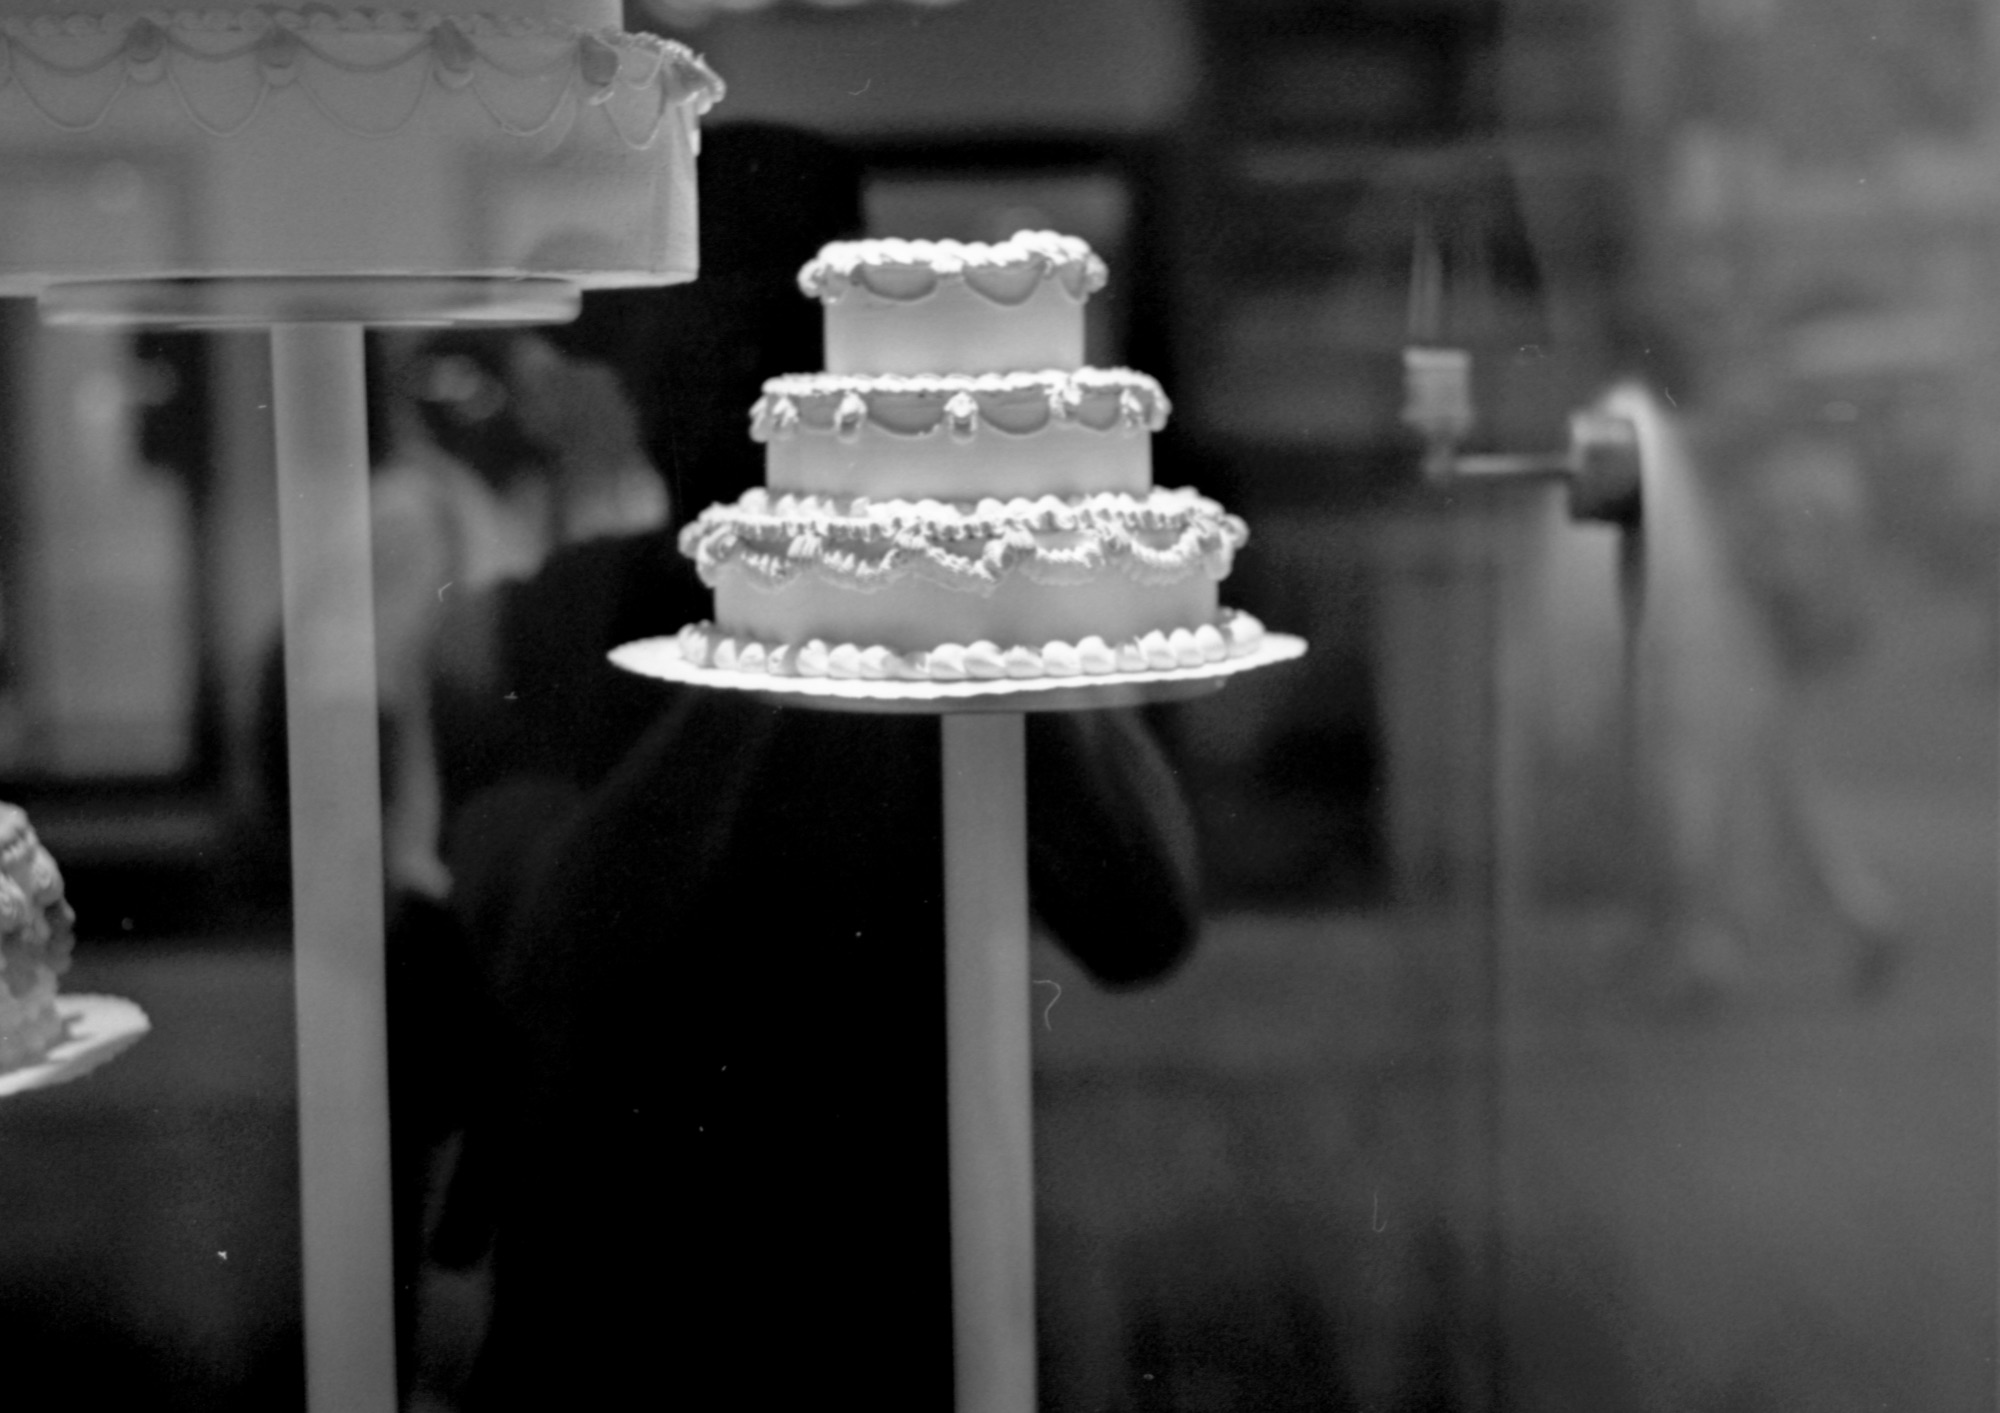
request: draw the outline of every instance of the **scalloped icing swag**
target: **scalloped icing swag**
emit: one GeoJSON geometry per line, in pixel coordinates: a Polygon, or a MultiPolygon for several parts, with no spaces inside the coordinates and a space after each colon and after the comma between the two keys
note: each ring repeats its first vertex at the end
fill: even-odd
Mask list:
{"type": "Polygon", "coordinates": [[[212,136],[225,137],[248,126],[271,90],[298,85],[332,124],[360,135],[389,136],[407,124],[431,91],[466,91],[478,100],[498,128],[511,136],[538,136],[580,105],[605,110],[623,143],[637,151],[652,146],[668,117],[683,107],[698,118],[723,96],[723,82],[686,46],[657,36],[586,30],[560,21],[396,10],[334,12],[254,7],[240,11],[152,10],[128,14],[15,17],[0,21],[0,89],[16,86],[55,128],[85,133],[102,124],[128,88],[171,84],[193,122],[212,136]],[[406,70],[408,94],[388,119],[380,118],[382,78],[406,70]],[[255,69],[258,82],[203,85],[200,74],[223,65],[255,69]],[[338,89],[343,78],[356,88],[355,114],[344,112],[338,89]]]}
{"type": "Polygon", "coordinates": [[[759,488],[733,505],[710,506],[679,534],[680,550],[694,560],[702,580],[713,588],[724,566],[737,563],[766,587],[779,587],[807,574],[865,592],[912,576],[965,592],[989,594],[1011,573],[1050,585],[1083,583],[1114,573],[1145,584],[1172,584],[1199,572],[1219,581],[1228,575],[1235,553],[1249,538],[1245,521],[1191,491],[1156,491],[1137,504],[1114,494],[1063,501],[982,502],[967,514],[935,502],[854,502],[843,515],[828,512],[830,503],[816,497],[771,497],[759,488]]]}
{"type": "Polygon", "coordinates": [[[1088,369],[976,374],[791,374],[768,380],[751,411],[751,436],[762,443],[806,432],[826,432],[851,441],[869,424],[896,436],[925,437],[944,429],[956,441],[971,441],[984,426],[1016,436],[1032,435],[1055,423],[1105,432],[1157,432],[1165,426],[1172,406],[1158,382],[1130,369],[1088,369]]]}

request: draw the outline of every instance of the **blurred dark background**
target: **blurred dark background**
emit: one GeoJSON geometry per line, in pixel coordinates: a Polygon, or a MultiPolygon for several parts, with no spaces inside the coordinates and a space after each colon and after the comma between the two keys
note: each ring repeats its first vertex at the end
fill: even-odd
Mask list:
{"type": "MultiPolygon", "coordinates": [[[[1213,493],[1253,527],[1224,598],[1313,644],[1306,660],[1156,716],[1202,821],[1211,925],[1194,964],[1156,990],[1110,997],[1038,952],[1055,1000],[1036,1039],[1045,1407],[1064,1410],[1992,1408],[1995,1397],[1995,576],[2000,567],[2000,22],[1981,0],[985,0],[824,8],[797,0],[717,16],[664,0],[627,18],[690,42],[731,84],[715,119],[774,119],[834,136],[866,165],[868,224],[881,234],[991,238],[1042,225],[1088,237],[1112,268],[1091,315],[1091,357],[1159,376],[1177,409],[1156,447],[1158,480],[1213,493]],[[1475,353],[1476,450],[1559,448],[1571,412],[1612,394],[1660,435],[1644,651],[1627,651],[1614,530],[1569,523],[1554,487],[1429,484],[1399,414],[1417,232],[1445,251],[1442,339],[1475,353]],[[1676,779],[1728,777],[1729,763],[1784,755],[1786,806],[1725,802],[1733,860],[1667,880],[1742,922],[1724,956],[1690,946],[1693,990],[1657,973],[1658,856],[1632,831],[1634,750],[1676,779]],[[1784,874],[1789,810],[1893,901],[1893,963],[1860,986],[1811,882],[1784,874]]],[[[0,796],[25,804],[68,876],[83,939],[70,989],[132,995],[156,1025],[141,1047],[85,1083],[0,1101],[0,1319],[71,1378],[164,1408],[282,1408],[299,1400],[287,863],[258,796],[257,679],[279,615],[265,351],[257,335],[112,335],[46,330],[19,304],[0,306],[0,796]]]]}

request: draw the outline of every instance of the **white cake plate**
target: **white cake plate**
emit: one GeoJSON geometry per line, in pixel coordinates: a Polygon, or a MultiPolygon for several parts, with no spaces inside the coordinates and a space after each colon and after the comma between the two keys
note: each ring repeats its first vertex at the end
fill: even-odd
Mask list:
{"type": "Polygon", "coordinates": [[[609,654],[616,665],[635,674],[671,682],[745,692],[773,704],[836,711],[927,714],[1094,710],[1188,699],[1218,690],[1229,677],[1297,658],[1307,650],[1303,638],[1268,632],[1250,653],[1201,666],[1123,673],[1114,676],[973,680],[949,682],[788,677],[703,666],[686,660],[676,637],[658,637],[625,644],[609,654]]]}
{"type": "Polygon", "coordinates": [[[0,1098],[45,1087],[82,1077],[113,1058],[138,1041],[151,1027],[143,1009],[127,999],[98,995],[58,995],[55,1007],[65,1023],[65,1035],[39,1062],[0,1074],[0,1098]]]}
{"type": "Polygon", "coordinates": [[[741,692],[773,704],[821,710],[937,715],[940,719],[941,751],[953,1343],[956,1413],[1037,1413],[1035,1306],[1025,714],[1032,711],[1104,709],[1183,699],[1212,692],[1234,675],[1298,658],[1307,648],[1301,638],[1269,633],[1250,654],[1196,667],[1129,673],[1102,679],[1052,678],[925,682],[783,677],[698,666],[685,660],[675,637],[641,640],[613,650],[610,660],[628,671],[657,680],[741,692]]]}

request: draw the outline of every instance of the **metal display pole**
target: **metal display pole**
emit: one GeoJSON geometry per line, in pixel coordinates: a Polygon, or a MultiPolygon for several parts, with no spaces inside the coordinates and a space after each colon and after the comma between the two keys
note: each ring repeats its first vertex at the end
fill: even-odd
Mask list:
{"type": "Polygon", "coordinates": [[[941,719],[944,811],[945,937],[952,1269],[956,1404],[958,1413],[1034,1413],[1037,1400],[1035,1329],[1030,995],[1025,782],[1025,717],[1016,713],[946,715],[941,719]]]}
{"type": "Polygon", "coordinates": [[[270,333],[280,519],[296,991],[304,1310],[308,1407],[317,1410],[393,1413],[397,1398],[392,1265],[383,874],[366,419],[361,327],[353,324],[280,324],[270,333]]]}

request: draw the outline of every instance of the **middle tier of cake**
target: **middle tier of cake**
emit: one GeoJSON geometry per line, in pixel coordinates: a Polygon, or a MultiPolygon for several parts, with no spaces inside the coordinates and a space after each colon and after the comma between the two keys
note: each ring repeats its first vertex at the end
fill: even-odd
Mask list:
{"type": "Polygon", "coordinates": [[[752,412],[752,436],[765,445],[766,483],[772,492],[841,497],[965,499],[969,497],[1082,496],[1114,492],[1143,497],[1152,486],[1151,438],[1169,416],[1170,404],[1155,379],[1129,369],[1082,369],[1011,373],[849,376],[825,373],[789,375],[769,380],[752,412]]]}

